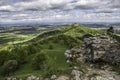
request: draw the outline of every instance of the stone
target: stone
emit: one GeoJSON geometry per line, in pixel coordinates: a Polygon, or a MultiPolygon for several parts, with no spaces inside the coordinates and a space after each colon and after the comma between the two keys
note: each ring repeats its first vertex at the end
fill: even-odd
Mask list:
{"type": "Polygon", "coordinates": [[[12,80],[17,80],[17,78],[12,78],[12,80]]]}
{"type": "Polygon", "coordinates": [[[27,77],[27,80],[40,80],[40,78],[36,76],[32,75],[31,75],[27,77]]]}
{"type": "Polygon", "coordinates": [[[52,75],[51,78],[51,80],[54,80],[58,77],[56,75],[52,75]]]}
{"type": "Polygon", "coordinates": [[[49,78],[45,78],[44,80],[49,80],[49,78]]]}
{"type": "Polygon", "coordinates": [[[83,76],[83,72],[76,70],[72,70],[71,75],[75,77],[72,79],[77,80],[81,80],[82,76],[83,76]]]}
{"type": "Polygon", "coordinates": [[[65,76],[61,76],[56,79],[57,80],[69,80],[69,77],[65,76]]]}
{"type": "Polygon", "coordinates": [[[39,76],[38,78],[37,76],[36,80],[40,80],[39,76]]]}
{"type": "Polygon", "coordinates": [[[7,80],[11,80],[11,78],[7,78],[7,80]]]}

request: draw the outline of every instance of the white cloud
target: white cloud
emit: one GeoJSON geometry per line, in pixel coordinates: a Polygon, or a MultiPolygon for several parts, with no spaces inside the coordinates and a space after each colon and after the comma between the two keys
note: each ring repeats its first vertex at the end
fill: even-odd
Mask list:
{"type": "Polygon", "coordinates": [[[0,22],[6,21],[9,20],[7,21],[26,20],[59,20],[63,21],[63,20],[86,21],[93,21],[91,20],[97,21],[102,20],[100,21],[105,21],[116,20],[120,21],[120,0],[0,0],[0,22]],[[9,12],[2,12],[4,11],[11,11],[9,12]]]}
{"type": "Polygon", "coordinates": [[[11,10],[9,11],[14,11],[14,8],[12,6],[8,5],[3,5],[5,6],[0,6],[0,10],[8,11],[11,10]]]}
{"type": "Polygon", "coordinates": [[[62,9],[62,10],[66,9],[64,10],[69,9],[85,9],[83,10],[90,9],[99,9],[103,10],[101,9],[107,10],[109,7],[109,11],[115,11],[111,9],[115,9],[113,8],[119,9],[120,7],[120,1],[118,0],[1,0],[0,3],[0,10],[16,11],[20,11],[31,10],[43,10],[58,9],[62,9]]]}

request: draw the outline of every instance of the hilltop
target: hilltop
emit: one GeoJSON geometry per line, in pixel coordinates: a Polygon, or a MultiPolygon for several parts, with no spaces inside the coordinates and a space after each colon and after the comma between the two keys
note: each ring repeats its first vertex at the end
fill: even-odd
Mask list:
{"type": "Polygon", "coordinates": [[[1,78],[5,76],[10,76],[20,78],[24,78],[24,79],[32,75],[34,75],[41,78],[49,78],[53,75],[58,75],[56,76],[65,75],[70,76],[70,73],[76,65],[79,69],[80,70],[84,70],[85,68],[82,69],[82,68],[78,62],[67,63],[66,60],[66,56],[63,54],[65,53],[67,49],[72,49],[76,47],[82,47],[84,44],[84,38],[95,37],[99,37],[103,35],[109,36],[104,32],[99,30],[95,30],[88,28],[84,26],[79,25],[75,23],[69,26],[67,26],[60,28],[52,30],[45,31],[40,33],[33,37],[21,42],[10,44],[7,45],[7,44],[0,49],[0,71],[2,75],[1,78]]]}

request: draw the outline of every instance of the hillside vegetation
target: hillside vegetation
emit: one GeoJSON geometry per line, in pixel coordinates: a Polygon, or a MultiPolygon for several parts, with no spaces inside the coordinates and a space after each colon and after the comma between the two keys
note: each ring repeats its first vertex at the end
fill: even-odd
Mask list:
{"type": "MultiPolygon", "coordinates": [[[[76,63],[72,64],[74,63],[68,64],[66,63],[66,59],[64,55],[64,53],[69,47],[69,49],[74,47],[77,46],[81,46],[83,43],[83,37],[90,36],[99,36],[103,34],[104,34],[104,32],[97,30],[93,30],[89,28],[77,24],[73,24],[73,25],[60,28],[50,31],[43,32],[36,36],[28,39],[28,38],[21,42],[8,44],[0,48],[0,72],[1,76],[0,77],[2,78],[5,76],[11,76],[21,78],[25,78],[31,74],[44,77],[54,75],[52,74],[56,74],[58,75],[63,74],[67,75],[71,69],[71,66],[74,65],[79,65],[76,63]]],[[[16,42],[18,41],[20,40],[16,40],[16,42]]],[[[9,36],[8,37],[9,39],[9,36]]]]}

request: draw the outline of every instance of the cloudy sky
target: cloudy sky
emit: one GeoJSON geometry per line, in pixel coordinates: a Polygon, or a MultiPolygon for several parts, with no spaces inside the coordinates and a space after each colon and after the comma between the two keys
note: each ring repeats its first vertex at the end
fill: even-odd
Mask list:
{"type": "Polygon", "coordinates": [[[24,22],[59,22],[120,22],[120,0],[0,0],[0,23],[7,23],[24,22]]]}

